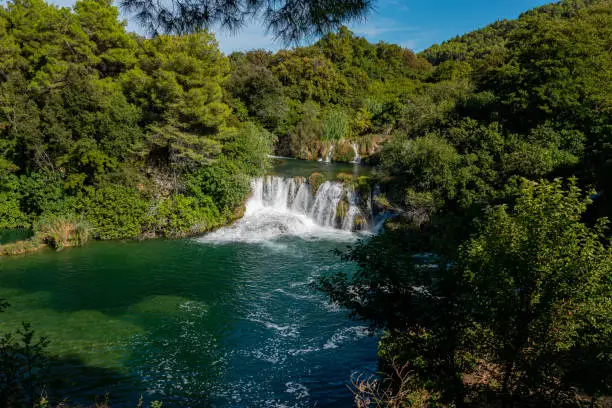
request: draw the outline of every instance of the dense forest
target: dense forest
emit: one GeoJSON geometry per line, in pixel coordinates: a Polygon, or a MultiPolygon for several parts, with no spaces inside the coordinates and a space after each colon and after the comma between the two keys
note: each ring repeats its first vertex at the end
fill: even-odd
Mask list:
{"type": "Polygon", "coordinates": [[[73,235],[77,239],[89,228],[94,236],[103,239],[130,238],[151,235],[175,237],[209,230],[234,218],[249,189],[250,178],[265,171],[273,136],[251,123],[238,121],[224,100],[223,84],[230,72],[229,60],[221,54],[213,36],[204,32],[181,36],[163,36],[147,39],[127,33],[118,11],[109,1],[79,1],[72,10],[33,0],[11,2],[0,10],[1,41],[0,94],[0,228],[24,228],[35,226],[57,247],[67,243],[73,235]],[[75,235],[64,231],[82,231],[75,235]]]}
{"type": "Polygon", "coordinates": [[[146,38],[127,32],[116,8],[107,0],[78,0],[73,9],[59,8],[37,0],[15,0],[0,9],[0,229],[34,228],[42,241],[57,247],[77,244],[90,235],[102,239],[195,235],[239,218],[252,178],[265,173],[272,153],[311,160],[353,161],[356,154],[377,168],[370,181],[382,186],[378,204],[394,212],[383,233],[361,242],[341,256],[358,264],[356,274],[327,276],[317,286],[384,335],[379,344],[380,368],[388,380],[359,379],[355,383],[358,406],[584,406],[612,393],[612,255],[606,218],[612,211],[612,0],[567,0],[528,11],[515,20],[498,22],[417,53],[388,43],[371,44],[345,28],[323,35],[314,45],[275,52],[260,50],[224,56],[208,31],[146,38]]]}
{"type": "Polygon", "coordinates": [[[612,388],[612,255],[607,217],[611,215],[612,115],[612,1],[597,1],[565,1],[531,10],[514,21],[502,21],[430,48],[418,55],[434,67],[424,69],[416,79],[404,79],[410,85],[381,106],[393,106],[391,138],[380,151],[379,177],[387,192],[386,202],[401,214],[388,222],[384,233],[360,244],[344,256],[360,265],[357,274],[326,277],[319,284],[332,298],[352,310],[354,316],[384,330],[378,352],[387,381],[359,378],[354,382],[358,406],[580,406],[607,405],[612,388]]]}

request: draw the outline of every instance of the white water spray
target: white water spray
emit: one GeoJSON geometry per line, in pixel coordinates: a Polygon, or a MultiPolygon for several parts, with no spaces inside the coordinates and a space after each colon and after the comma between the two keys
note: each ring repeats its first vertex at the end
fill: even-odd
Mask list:
{"type": "MultiPolygon", "coordinates": [[[[244,217],[232,225],[206,235],[200,239],[209,242],[226,242],[230,241],[253,242],[265,242],[283,235],[292,235],[307,238],[327,237],[335,239],[354,239],[352,232],[357,230],[368,231],[372,223],[370,211],[361,209],[361,197],[343,183],[332,181],[327,181],[320,185],[313,196],[308,180],[302,177],[288,178],[273,176],[255,179],[252,183],[252,194],[247,203],[244,217]]],[[[371,201],[367,196],[365,204],[371,201]]]]}
{"type": "Polygon", "coordinates": [[[354,152],[355,155],[353,160],[352,163],[360,163],[359,146],[359,145],[353,142],[352,144],[351,142],[351,147],[353,148],[354,152]]]}
{"type": "Polygon", "coordinates": [[[333,151],[335,146],[336,145],[332,145],[328,151],[325,160],[325,162],[330,163],[332,160],[333,151]]]}

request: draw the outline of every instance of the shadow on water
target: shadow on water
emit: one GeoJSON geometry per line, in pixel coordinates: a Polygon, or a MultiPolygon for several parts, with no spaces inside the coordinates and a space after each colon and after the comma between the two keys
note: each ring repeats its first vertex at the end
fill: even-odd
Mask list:
{"type": "Polygon", "coordinates": [[[33,231],[29,229],[0,229],[0,245],[5,244],[12,243],[18,241],[25,240],[33,236],[33,231]]]}
{"type": "MultiPolygon", "coordinates": [[[[153,315],[162,313],[159,303],[164,303],[164,299],[154,298],[150,304],[142,303],[139,310],[133,310],[136,316],[139,312],[150,314],[149,319],[141,319],[142,327],[115,320],[110,321],[101,314],[93,315],[100,326],[86,318],[88,311],[77,312],[76,317],[58,318],[48,314],[50,320],[36,318],[36,314],[24,314],[34,320],[35,340],[40,334],[49,340],[48,348],[42,353],[49,356],[48,368],[43,376],[44,386],[37,386],[33,396],[45,395],[53,405],[63,402],[86,407],[108,401],[112,407],[135,407],[142,396],[145,402],[159,400],[171,407],[209,407],[210,386],[215,383],[218,373],[214,364],[214,347],[206,347],[191,331],[180,327],[190,327],[180,313],[161,323],[153,315]],[[198,360],[197,374],[190,379],[190,362],[198,360]]],[[[22,372],[26,364],[22,361],[12,368],[2,356],[25,355],[21,343],[0,348],[0,374],[22,372]]],[[[10,309],[0,315],[0,335],[10,332],[16,333],[17,322],[24,313],[18,309],[13,314],[10,309]]],[[[193,319],[193,309],[198,306],[187,303],[189,319],[193,319]]],[[[2,401],[2,387],[0,384],[0,406],[6,406],[2,401]]],[[[16,407],[24,404],[8,404],[16,407]]],[[[39,371],[35,363],[34,372],[39,371]]],[[[23,337],[16,335],[15,340],[23,337]]]]}
{"type": "Polygon", "coordinates": [[[138,380],[119,369],[113,369],[89,366],[79,358],[74,356],[59,358],[53,358],[49,365],[44,391],[52,407],[60,403],[88,407],[107,402],[112,408],[129,408],[136,407],[142,396],[144,407],[148,407],[151,402],[156,400],[163,401],[165,405],[176,407],[208,407],[212,405],[204,393],[187,397],[183,396],[163,395],[148,392],[138,380]]]}
{"type": "Polygon", "coordinates": [[[61,402],[87,406],[105,401],[107,397],[112,404],[113,398],[120,398],[124,401],[134,399],[133,406],[136,406],[139,396],[130,394],[125,396],[125,384],[131,384],[138,390],[137,384],[133,384],[132,378],[118,370],[90,366],[84,363],[82,359],[75,356],[61,357],[55,357],[50,361],[45,388],[45,392],[52,406],[61,402]]]}

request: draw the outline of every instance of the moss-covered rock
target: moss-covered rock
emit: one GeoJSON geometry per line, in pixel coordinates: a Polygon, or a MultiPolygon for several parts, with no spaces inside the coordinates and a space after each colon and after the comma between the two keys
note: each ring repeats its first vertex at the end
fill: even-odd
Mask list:
{"type": "Polygon", "coordinates": [[[347,194],[346,196],[346,192],[338,203],[336,210],[336,225],[337,227],[341,227],[344,219],[348,213],[349,209],[349,204],[347,194]]]}
{"type": "Polygon", "coordinates": [[[367,176],[361,176],[357,178],[353,184],[356,192],[362,197],[369,196],[372,190],[372,180],[367,176]]]}
{"type": "Polygon", "coordinates": [[[308,179],[310,187],[311,195],[315,196],[319,188],[326,180],[325,176],[319,172],[315,172],[310,175],[308,179]]]}
{"type": "Polygon", "coordinates": [[[337,181],[339,181],[343,183],[352,183],[353,181],[354,180],[352,175],[348,173],[342,172],[340,174],[339,172],[336,176],[337,181]]]}
{"type": "Polygon", "coordinates": [[[366,218],[362,215],[361,214],[357,214],[354,219],[353,222],[353,230],[364,230],[368,228],[368,222],[366,218]]]}

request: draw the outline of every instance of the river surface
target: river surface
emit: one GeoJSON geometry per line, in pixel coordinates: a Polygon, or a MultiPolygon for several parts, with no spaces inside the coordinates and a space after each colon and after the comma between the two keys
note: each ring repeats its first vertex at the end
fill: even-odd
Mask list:
{"type": "Polygon", "coordinates": [[[370,166],[360,164],[302,160],[282,157],[273,157],[274,166],[270,174],[288,177],[296,176],[307,177],[314,172],[318,172],[323,174],[329,179],[333,179],[340,173],[345,173],[352,174],[354,177],[370,175],[374,169],[370,166]]]}
{"type": "Polygon", "coordinates": [[[168,407],[350,407],[353,397],[347,386],[354,372],[373,373],[376,369],[376,339],[370,336],[362,323],[350,320],[346,311],[328,302],[325,296],[312,289],[310,283],[319,276],[340,271],[350,272],[355,266],[341,261],[332,251],[354,243],[361,235],[309,223],[305,214],[252,204],[244,218],[234,225],[197,239],[132,242],[97,242],[58,253],[47,251],[32,255],[0,259],[0,297],[9,299],[12,307],[0,316],[0,331],[17,327],[21,321],[31,321],[37,332],[50,338],[50,351],[59,356],[59,362],[52,367],[54,380],[47,391],[52,398],[70,397],[73,402],[92,403],[95,395],[108,394],[114,407],[134,407],[141,394],[146,401],[161,400],[168,407]]]}

